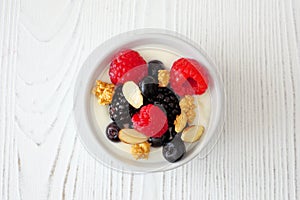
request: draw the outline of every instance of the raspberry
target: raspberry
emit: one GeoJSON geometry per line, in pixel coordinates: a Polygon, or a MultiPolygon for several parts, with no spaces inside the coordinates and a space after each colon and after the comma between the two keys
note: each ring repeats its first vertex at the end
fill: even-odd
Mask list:
{"type": "Polygon", "coordinates": [[[136,82],[134,83],[138,83],[143,77],[147,75],[148,71],[147,64],[146,66],[146,62],[139,54],[139,53],[133,50],[128,49],[123,51],[122,51],[115,56],[112,61],[110,65],[109,73],[110,79],[113,84],[121,83],[125,83],[125,82],[130,80],[136,82]]]}
{"type": "Polygon", "coordinates": [[[205,70],[203,66],[195,60],[186,58],[180,58],[180,59],[174,62],[170,73],[170,82],[171,86],[178,95],[182,96],[186,95],[201,94],[205,92],[208,87],[207,83],[208,81],[207,79],[205,70]]]}
{"type": "Polygon", "coordinates": [[[157,106],[152,105],[154,104],[149,104],[147,105],[142,107],[139,112],[133,115],[132,120],[134,128],[138,131],[144,134],[149,137],[161,137],[168,129],[168,121],[166,116],[162,110],[157,106]]]}

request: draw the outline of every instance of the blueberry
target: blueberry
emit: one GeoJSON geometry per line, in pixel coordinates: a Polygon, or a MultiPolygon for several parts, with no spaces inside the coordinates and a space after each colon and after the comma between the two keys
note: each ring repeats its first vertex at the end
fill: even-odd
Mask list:
{"type": "Polygon", "coordinates": [[[153,77],[156,82],[157,84],[158,82],[158,70],[164,70],[165,68],[164,64],[161,61],[157,60],[153,60],[149,62],[148,65],[148,75],[153,77]]]}
{"type": "Polygon", "coordinates": [[[116,122],[113,122],[109,124],[106,129],[106,135],[108,138],[110,140],[114,142],[118,142],[120,141],[118,136],[120,129],[117,125],[116,122]]]}
{"type": "Polygon", "coordinates": [[[148,76],[144,78],[140,81],[139,86],[142,93],[146,98],[150,98],[151,99],[155,96],[157,95],[158,89],[158,84],[156,83],[155,82],[154,78],[150,76],[148,76]]]}
{"type": "Polygon", "coordinates": [[[184,144],[180,137],[179,133],[178,135],[175,136],[173,140],[165,144],[164,144],[162,152],[165,159],[170,162],[173,163],[181,159],[185,153],[186,151],[185,145],[184,144]]]}
{"type": "Polygon", "coordinates": [[[152,144],[150,145],[153,147],[159,147],[166,143],[169,139],[170,137],[170,133],[168,129],[166,132],[166,133],[159,138],[151,137],[148,139],[148,142],[152,144]]]}

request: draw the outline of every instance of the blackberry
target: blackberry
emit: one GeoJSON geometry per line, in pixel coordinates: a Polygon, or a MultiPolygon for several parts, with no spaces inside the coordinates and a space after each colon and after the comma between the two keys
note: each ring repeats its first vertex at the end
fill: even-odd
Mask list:
{"type": "Polygon", "coordinates": [[[168,119],[168,123],[169,127],[172,127],[176,118],[176,116],[181,114],[181,110],[179,104],[179,98],[171,89],[164,87],[160,87],[159,86],[157,95],[154,99],[154,105],[162,106],[164,111],[166,114],[168,119]]]}
{"type": "Polygon", "coordinates": [[[123,85],[120,85],[115,89],[114,94],[112,101],[109,105],[109,114],[111,119],[116,122],[117,125],[121,128],[128,128],[132,127],[132,123],[131,118],[138,110],[136,109],[128,103],[123,94],[122,89],[123,85]]]}

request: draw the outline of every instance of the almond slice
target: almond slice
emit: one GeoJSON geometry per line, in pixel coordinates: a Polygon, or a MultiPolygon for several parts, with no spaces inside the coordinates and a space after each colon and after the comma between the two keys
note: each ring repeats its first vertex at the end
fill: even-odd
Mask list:
{"type": "Polygon", "coordinates": [[[204,131],[204,126],[199,126],[193,125],[189,127],[187,127],[187,128],[183,130],[181,137],[181,139],[185,142],[189,142],[191,143],[196,141],[199,140],[204,131]]]}
{"type": "Polygon", "coordinates": [[[134,129],[121,129],[119,132],[119,138],[122,142],[130,144],[137,144],[142,143],[148,140],[148,138],[146,136],[139,132],[134,129]]]}
{"type": "Polygon", "coordinates": [[[143,97],[139,88],[137,84],[136,84],[132,81],[126,81],[128,82],[124,83],[122,90],[123,93],[125,98],[129,103],[131,105],[135,108],[140,108],[143,104],[143,97]]]}

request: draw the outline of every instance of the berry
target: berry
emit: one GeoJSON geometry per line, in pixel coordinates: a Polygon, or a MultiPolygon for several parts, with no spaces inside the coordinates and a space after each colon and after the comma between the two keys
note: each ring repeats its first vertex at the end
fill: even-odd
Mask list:
{"type": "Polygon", "coordinates": [[[138,52],[129,49],[120,52],[114,57],[110,65],[109,73],[110,79],[113,84],[121,83],[125,83],[127,81],[133,81],[137,84],[143,77],[147,75],[147,68],[146,61],[140,56],[138,52]]]}
{"type": "Polygon", "coordinates": [[[173,140],[165,144],[164,144],[162,152],[165,159],[170,162],[173,163],[181,159],[185,153],[186,151],[185,145],[184,144],[180,137],[180,134],[179,134],[175,136],[173,140]]]}
{"type": "Polygon", "coordinates": [[[159,105],[163,107],[163,110],[167,116],[168,120],[168,123],[170,127],[173,126],[174,120],[175,120],[177,115],[180,115],[181,111],[179,104],[179,99],[176,95],[171,89],[164,87],[159,87],[157,96],[154,99],[154,105],[159,105]]]}
{"type": "Polygon", "coordinates": [[[115,89],[112,101],[109,105],[109,114],[111,119],[116,122],[117,125],[121,128],[128,128],[132,127],[131,116],[132,118],[133,114],[137,112],[137,109],[136,109],[128,103],[122,91],[122,89],[123,85],[120,85],[115,88],[115,89]]]}
{"type": "Polygon", "coordinates": [[[146,98],[147,99],[151,100],[150,101],[150,103],[152,98],[153,100],[153,97],[157,95],[158,88],[158,84],[156,83],[155,82],[154,78],[150,76],[145,76],[147,77],[143,78],[139,84],[140,89],[142,93],[146,98]]]}
{"type": "Polygon", "coordinates": [[[109,124],[106,129],[106,135],[108,139],[114,142],[118,142],[120,141],[118,136],[119,134],[120,129],[115,122],[113,122],[109,124]]]}
{"type": "Polygon", "coordinates": [[[195,60],[186,58],[180,58],[180,59],[174,62],[170,73],[170,82],[171,86],[178,95],[182,96],[186,95],[201,94],[205,92],[208,87],[207,82],[208,82],[207,75],[203,66],[195,60]]]}
{"type": "Polygon", "coordinates": [[[166,68],[165,67],[163,63],[161,61],[157,60],[153,60],[149,62],[148,65],[148,75],[153,77],[155,81],[155,83],[158,83],[158,70],[162,70],[166,68]]]}
{"type": "Polygon", "coordinates": [[[148,141],[151,145],[153,147],[159,147],[163,145],[164,144],[169,141],[170,135],[170,133],[168,129],[161,137],[150,137],[148,140],[148,141]]]}
{"type": "Polygon", "coordinates": [[[149,104],[147,105],[142,107],[139,112],[133,115],[132,120],[134,128],[138,131],[144,134],[149,137],[160,137],[167,131],[168,127],[168,121],[166,116],[164,112],[157,106],[151,105],[153,104],[149,104]]]}

